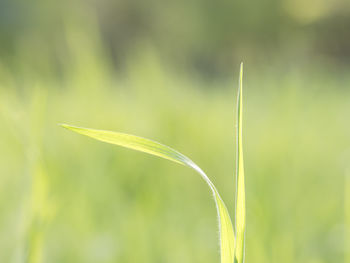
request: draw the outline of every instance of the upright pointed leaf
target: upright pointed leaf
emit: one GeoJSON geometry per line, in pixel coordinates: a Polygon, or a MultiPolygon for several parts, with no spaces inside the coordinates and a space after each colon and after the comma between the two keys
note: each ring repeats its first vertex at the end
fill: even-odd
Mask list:
{"type": "Polygon", "coordinates": [[[236,202],[235,221],[236,239],[235,258],[235,262],[240,263],[244,263],[245,232],[245,228],[246,224],[245,219],[246,214],[245,201],[245,190],[244,167],[243,157],[242,138],[242,112],[243,108],[242,95],[243,67],[243,62],[240,68],[239,87],[238,91],[237,108],[237,157],[236,170],[236,202]]]}
{"type": "Polygon", "coordinates": [[[132,135],[121,133],[92,129],[77,127],[64,124],[61,126],[73,131],[101,141],[121,146],[153,155],[164,158],[189,167],[195,170],[208,184],[213,194],[216,205],[219,222],[221,255],[221,263],[234,263],[234,256],[235,238],[232,223],[226,207],[214,185],[203,171],[192,161],[187,157],[175,150],[169,147],[154,141],[132,135]]]}

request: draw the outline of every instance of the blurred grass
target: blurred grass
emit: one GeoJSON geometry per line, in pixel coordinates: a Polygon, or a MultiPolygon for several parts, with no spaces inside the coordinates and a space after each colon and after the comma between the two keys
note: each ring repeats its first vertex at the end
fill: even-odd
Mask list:
{"type": "MultiPolygon", "coordinates": [[[[234,205],[234,183],[232,179],[234,168],[234,123],[235,87],[237,76],[219,81],[203,82],[199,76],[181,74],[171,70],[171,64],[163,62],[152,47],[141,49],[128,58],[126,71],[115,73],[108,56],[104,51],[96,27],[87,27],[86,31],[67,25],[66,31],[67,45],[61,62],[60,75],[54,68],[55,57],[43,46],[37,46],[34,39],[25,39],[18,48],[13,65],[0,64],[0,181],[0,262],[24,262],[29,258],[33,262],[219,262],[215,208],[205,184],[187,169],[140,154],[91,141],[68,133],[56,125],[62,122],[121,131],[155,139],[174,147],[192,157],[214,181],[231,211],[234,205]]],[[[350,157],[350,103],[349,96],[350,76],[344,72],[333,71],[322,64],[314,68],[286,66],[282,63],[262,67],[246,64],[245,98],[245,144],[247,211],[246,262],[301,262],[305,263],[344,262],[348,254],[349,226],[346,222],[349,186],[344,188],[350,157]]]]}

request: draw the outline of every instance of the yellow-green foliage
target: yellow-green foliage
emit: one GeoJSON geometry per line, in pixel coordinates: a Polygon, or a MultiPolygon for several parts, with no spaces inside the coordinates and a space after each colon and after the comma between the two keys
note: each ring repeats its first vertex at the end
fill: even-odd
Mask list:
{"type": "Polygon", "coordinates": [[[220,235],[221,259],[221,263],[243,263],[244,259],[244,246],[245,224],[245,196],[244,173],[243,160],[242,137],[242,109],[243,111],[242,95],[243,63],[241,65],[239,83],[237,106],[237,194],[236,217],[236,238],[235,236],[231,220],[225,204],[214,185],[200,167],[187,157],[175,150],[167,146],[151,140],[128,134],[92,129],[71,126],[66,124],[62,124],[63,127],[76,132],[101,141],[121,146],[161,157],[189,167],[195,170],[206,182],[210,188],[213,194],[217,209],[220,235]],[[237,237],[237,243],[235,241],[237,237]]]}
{"type": "MultiPolygon", "coordinates": [[[[52,52],[44,42],[36,43],[30,35],[23,35],[21,44],[17,45],[11,63],[0,62],[0,262],[25,262],[34,243],[28,241],[32,237],[39,241],[38,258],[43,262],[57,263],[68,262],[98,263],[125,262],[210,263],[219,261],[214,203],[210,199],[206,185],[188,169],[134,152],[128,153],[111,145],[97,143],[75,136],[57,127],[58,122],[75,123],[80,126],[92,126],[155,138],[168,144],[187,154],[206,171],[224,199],[231,216],[234,209],[234,186],[231,172],[234,168],[234,124],[232,77],[211,81],[204,81],[197,75],[171,70],[172,62],[163,60],[151,46],[142,46],[125,59],[126,70],[114,72],[91,19],[75,27],[65,18],[67,46],[52,52]],[[58,54],[62,55],[58,74],[54,62],[58,54]]],[[[350,81],[348,70],[333,71],[321,63],[298,67],[291,62],[281,61],[267,65],[249,64],[249,78],[245,78],[244,88],[244,149],[247,154],[245,159],[247,194],[247,213],[246,262],[273,263],[324,263],[343,262],[349,246],[344,246],[345,230],[349,228],[349,186],[344,184],[344,175],[348,174],[350,155],[349,151],[350,81]]]]}
{"type": "Polygon", "coordinates": [[[243,64],[241,64],[241,68],[239,78],[239,84],[237,104],[237,147],[236,145],[237,152],[236,156],[237,160],[236,165],[236,204],[235,219],[236,223],[235,227],[236,233],[236,237],[235,258],[237,263],[241,263],[244,262],[245,231],[246,219],[245,194],[244,164],[243,159],[243,154],[242,131],[242,122],[243,100],[243,90],[242,86],[243,80],[243,64]]]}
{"type": "Polygon", "coordinates": [[[192,160],[175,150],[169,147],[154,141],[136,136],[128,134],[99,130],[77,127],[64,124],[62,126],[68,129],[101,141],[117,145],[158,156],[189,167],[195,170],[206,181],[212,192],[216,203],[219,221],[221,242],[221,251],[222,263],[232,263],[234,258],[235,239],[233,230],[231,220],[226,207],[214,185],[203,171],[192,160]]]}

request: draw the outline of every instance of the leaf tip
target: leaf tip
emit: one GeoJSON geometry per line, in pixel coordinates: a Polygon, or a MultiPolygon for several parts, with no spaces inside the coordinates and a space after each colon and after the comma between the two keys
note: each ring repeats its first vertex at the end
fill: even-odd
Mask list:
{"type": "Polygon", "coordinates": [[[64,128],[69,129],[71,126],[67,124],[63,123],[58,123],[57,125],[64,128]]]}
{"type": "Polygon", "coordinates": [[[66,129],[70,130],[74,130],[73,131],[77,129],[78,127],[73,126],[68,124],[62,123],[58,123],[59,126],[66,129]]]}
{"type": "Polygon", "coordinates": [[[240,67],[240,79],[239,77],[240,81],[240,86],[239,84],[240,88],[242,88],[242,84],[243,74],[243,62],[241,62],[240,67]]]}

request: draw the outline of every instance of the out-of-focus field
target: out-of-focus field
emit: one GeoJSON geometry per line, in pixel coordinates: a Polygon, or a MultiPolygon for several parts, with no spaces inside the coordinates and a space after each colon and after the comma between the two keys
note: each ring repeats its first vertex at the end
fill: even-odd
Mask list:
{"type": "MultiPolygon", "coordinates": [[[[66,32],[68,57],[61,61],[60,75],[53,67],[55,58],[44,48],[28,40],[19,47],[10,67],[3,62],[0,70],[0,262],[60,263],[67,262],[82,262],[205,263],[219,262],[219,247],[215,206],[207,186],[194,172],[179,165],[142,154],[97,142],[62,129],[57,124],[61,123],[126,132],[157,140],[178,150],[190,157],[206,171],[216,185],[233,216],[235,153],[234,121],[239,60],[231,75],[218,81],[209,81],[198,76],[172,70],[169,63],[161,59],[154,48],[146,48],[127,59],[125,71],[116,73],[97,35],[72,32],[66,32]]],[[[244,81],[244,141],[247,205],[246,263],[299,263],[349,262],[350,180],[350,78],[349,71],[314,63],[298,67],[279,61],[264,66],[246,63],[244,81]]]]}

